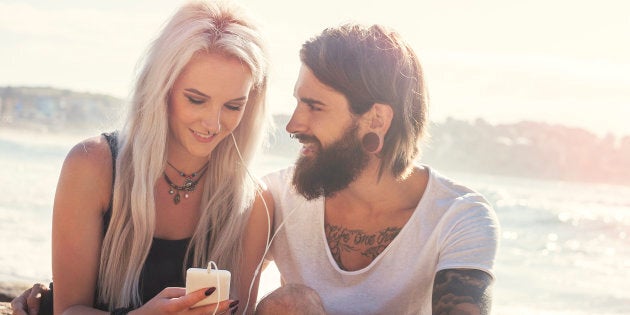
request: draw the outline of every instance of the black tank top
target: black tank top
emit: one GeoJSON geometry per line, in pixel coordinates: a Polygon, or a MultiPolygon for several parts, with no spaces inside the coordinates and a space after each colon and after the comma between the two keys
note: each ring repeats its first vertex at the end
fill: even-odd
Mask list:
{"type": "MultiPolygon", "coordinates": [[[[187,248],[191,238],[176,240],[169,240],[154,238],[149,253],[142,270],[139,283],[141,296],[143,304],[147,302],[166,287],[185,287],[185,281],[182,268],[187,248]]],[[[113,177],[112,183],[114,182],[116,174],[115,169],[115,163],[118,152],[118,132],[102,133],[107,140],[112,154],[112,163],[113,167],[112,171],[113,177]]],[[[110,200],[110,205],[104,216],[104,232],[106,232],[111,219],[112,205],[110,200]]]]}

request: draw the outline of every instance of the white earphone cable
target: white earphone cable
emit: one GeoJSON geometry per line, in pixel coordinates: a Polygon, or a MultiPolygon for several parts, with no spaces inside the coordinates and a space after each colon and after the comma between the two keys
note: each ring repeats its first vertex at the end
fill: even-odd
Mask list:
{"type": "MultiPolygon", "coordinates": [[[[265,208],[267,219],[267,238],[265,250],[259,262],[256,267],[252,280],[251,280],[248,292],[247,301],[243,310],[245,312],[248,308],[250,301],[251,292],[253,289],[254,282],[260,271],[265,258],[269,250],[274,239],[278,233],[296,209],[300,208],[306,200],[305,199],[298,205],[292,209],[289,213],[278,226],[273,234],[270,239],[269,235],[271,234],[271,219],[268,207],[264,198],[262,194],[259,186],[257,185],[256,192],[261,199],[265,208]]],[[[241,153],[236,142],[234,135],[230,133],[232,139],[239,158],[249,177],[256,185],[258,182],[248,169],[247,165],[242,157],[241,153]]]]}
{"type": "MultiPolygon", "coordinates": [[[[219,275],[218,268],[215,262],[214,261],[210,261],[207,268],[208,268],[210,272],[212,266],[214,268],[216,272],[216,273],[217,293],[217,295],[220,299],[221,295],[221,285],[219,275]]],[[[213,315],[216,315],[220,303],[216,303],[215,307],[213,311],[213,315]]]]}

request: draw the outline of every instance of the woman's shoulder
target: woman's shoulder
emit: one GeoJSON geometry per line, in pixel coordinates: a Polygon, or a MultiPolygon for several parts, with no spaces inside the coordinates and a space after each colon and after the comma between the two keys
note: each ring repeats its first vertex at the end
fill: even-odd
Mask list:
{"type": "Polygon", "coordinates": [[[103,212],[107,210],[111,200],[111,190],[113,179],[113,174],[112,167],[113,163],[107,139],[103,135],[86,139],[78,143],[71,149],[67,155],[62,168],[57,189],[56,200],[56,204],[63,205],[67,209],[78,208],[85,209],[92,208],[99,212],[103,212]]]}
{"type": "Polygon", "coordinates": [[[87,166],[91,164],[96,165],[101,165],[106,162],[111,162],[111,152],[109,142],[103,135],[99,135],[85,139],[74,145],[68,154],[65,160],[70,160],[77,163],[81,163],[87,166]]]}
{"type": "Polygon", "coordinates": [[[85,139],[74,145],[67,155],[64,164],[63,171],[71,172],[81,177],[91,177],[97,181],[105,179],[106,182],[111,182],[113,161],[110,146],[107,139],[104,136],[101,135],[85,139]]]}

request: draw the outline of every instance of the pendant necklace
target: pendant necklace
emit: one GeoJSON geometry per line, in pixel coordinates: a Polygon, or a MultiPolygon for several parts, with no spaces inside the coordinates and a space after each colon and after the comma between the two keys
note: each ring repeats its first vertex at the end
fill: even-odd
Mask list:
{"type": "Polygon", "coordinates": [[[167,176],[166,172],[163,172],[164,178],[169,186],[169,194],[174,195],[173,201],[176,206],[181,200],[180,191],[184,191],[184,198],[189,198],[189,193],[194,191],[199,181],[204,174],[207,170],[209,161],[207,162],[197,171],[190,174],[186,174],[175,167],[169,162],[167,160],[167,164],[177,172],[180,176],[184,177],[184,184],[180,186],[173,183],[171,179],[167,176]],[[197,177],[197,179],[194,178],[197,177]]]}

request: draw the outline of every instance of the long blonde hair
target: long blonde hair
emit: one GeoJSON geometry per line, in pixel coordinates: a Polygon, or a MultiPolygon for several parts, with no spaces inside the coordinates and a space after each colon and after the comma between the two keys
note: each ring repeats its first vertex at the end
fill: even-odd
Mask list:
{"type": "Polygon", "coordinates": [[[266,51],[259,29],[241,8],[227,2],[193,2],[185,5],[177,11],[150,47],[135,86],[129,116],[120,136],[112,205],[112,218],[102,244],[99,272],[97,301],[112,308],[140,305],[139,282],[141,272],[152,242],[155,228],[155,203],[154,186],[165,168],[168,126],[167,107],[168,94],[181,71],[197,51],[215,52],[238,58],[251,71],[255,84],[249,94],[249,99],[242,120],[233,133],[238,150],[231,137],[227,137],[213,150],[203,188],[200,219],[189,244],[188,253],[192,253],[192,261],[185,261],[194,266],[205,266],[209,260],[215,261],[222,269],[235,270],[241,259],[240,238],[246,218],[246,210],[252,205],[257,184],[248,178],[246,167],[252,160],[261,142],[268,117],[265,102],[267,84],[268,62],[266,51]],[[237,149],[242,155],[245,165],[241,165],[237,149]]]}

